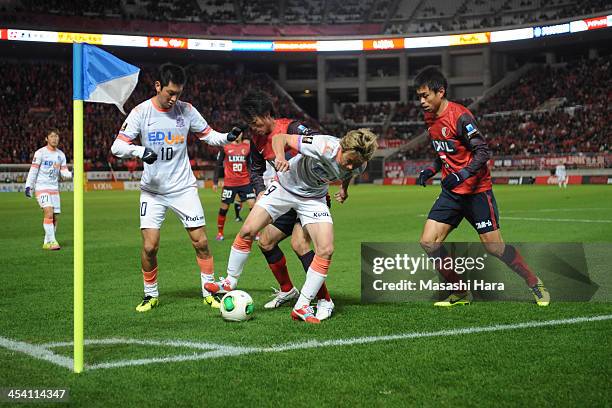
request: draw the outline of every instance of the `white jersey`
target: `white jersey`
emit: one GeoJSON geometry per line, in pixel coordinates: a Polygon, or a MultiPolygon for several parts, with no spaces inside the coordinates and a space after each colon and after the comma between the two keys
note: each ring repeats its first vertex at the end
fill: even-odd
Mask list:
{"type": "Polygon", "coordinates": [[[57,148],[52,150],[47,146],[39,149],[35,152],[31,167],[29,171],[25,187],[29,187],[35,191],[40,193],[45,192],[59,192],[59,185],[60,175],[65,178],[70,179],[71,175],[67,167],[66,158],[65,154],[57,148]]]}
{"type": "Polygon", "coordinates": [[[565,178],[566,176],[566,169],[564,165],[562,164],[558,165],[557,164],[555,171],[555,175],[559,178],[565,178]]]}
{"type": "Polygon", "coordinates": [[[153,100],[149,99],[136,106],[129,114],[119,133],[119,137],[126,142],[130,142],[140,136],[141,145],[152,149],[158,156],[157,160],[152,164],[143,163],[144,171],[141,180],[141,189],[156,194],[169,194],[197,186],[196,179],[190,166],[187,148],[187,137],[189,132],[206,134],[212,130],[200,113],[190,104],[179,100],[171,109],[163,110],[154,105],[153,100]]]}
{"type": "Polygon", "coordinates": [[[305,136],[301,134],[298,138],[298,154],[289,160],[290,167],[288,171],[277,174],[279,184],[287,191],[298,196],[308,198],[321,198],[327,194],[329,184],[338,181],[345,181],[364,171],[365,165],[349,171],[340,166],[337,159],[341,150],[339,139],[333,136],[325,135],[305,136]]]}

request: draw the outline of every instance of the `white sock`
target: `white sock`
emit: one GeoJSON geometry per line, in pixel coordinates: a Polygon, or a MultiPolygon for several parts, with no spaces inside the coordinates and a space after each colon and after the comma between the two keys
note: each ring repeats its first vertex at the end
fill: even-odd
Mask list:
{"type": "Polygon", "coordinates": [[[238,280],[242,272],[251,251],[245,252],[236,249],[232,246],[228,262],[227,273],[227,279],[233,290],[237,285],[238,280]]]}
{"type": "Polygon", "coordinates": [[[202,293],[203,297],[209,296],[210,294],[204,287],[205,284],[214,282],[214,275],[212,274],[208,274],[201,272],[200,277],[201,275],[201,283],[202,293]]]}
{"type": "Polygon", "coordinates": [[[52,242],[56,240],[55,237],[55,232],[53,223],[43,223],[43,227],[45,232],[45,243],[52,242]]]}
{"type": "Polygon", "coordinates": [[[146,296],[159,297],[158,286],[157,282],[153,283],[155,284],[150,284],[144,283],[144,295],[146,296]]]}
{"type": "Polygon", "coordinates": [[[311,302],[315,297],[317,293],[320,289],[326,279],[326,275],[320,273],[315,271],[311,268],[309,268],[307,273],[306,280],[300,292],[300,295],[294,307],[296,310],[301,308],[305,306],[309,306],[311,302]]]}

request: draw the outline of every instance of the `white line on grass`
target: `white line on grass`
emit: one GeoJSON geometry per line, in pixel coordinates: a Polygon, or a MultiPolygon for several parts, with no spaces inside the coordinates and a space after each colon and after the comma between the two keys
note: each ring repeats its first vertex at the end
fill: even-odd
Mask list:
{"type": "Polygon", "coordinates": [[[17,341],[2,337],[0,337],[0,346],[9,350],[23,353],[38,359],[45,360],[65,368],[72,369],[73,365],[73,360],[67,357],[58,355],[43,346],[35,345],[23,342],[17,341]]]}
{"type": "Polygon", "coordinates": [[[537,221],[558,222],[572,222],[595,223],[612,223],[612,220],[600,219],[601,220],[583,219],[578,219],[556,218],[546,218],[524,217],[513,217],[501,216],[500,221],[509,220],[537,221]]]}
{"type": "MultiPolygon", "coordinates": [[[[287,351],[339,346],[345,346],[365,344],[379,342],[423,338],[456,336],[471,334],[575,324],[608,320],[612,320],[612,315],[598,315],[600,316],[581,317],[544,321],[535,321],[502,325],[450,329],[432,332],[416,332],[382,336],[370,336],[344,339],[324,340],[313,340],[302,342],[281,344],[268,347],[240,347],[225,345],[175,340],[146,340],[114,338],[86,340],[85,344],[94,345],[133,344],[137,345],[160,346],[183,347],[209,351],[202,353],[153,358],[114,361],[85,366],[87,370],[114,368],[162,363],[166,363],[201,360],[258,353],[275,353],[287,351]]],[[[72,359],[54,354],[49,348],[73,346],[71,342],[58,342],[36,345],[15,341],[0,337],[0,346],[12,350],[22,352],[36,358],[42,359],[72,370],[72,359]]]]}

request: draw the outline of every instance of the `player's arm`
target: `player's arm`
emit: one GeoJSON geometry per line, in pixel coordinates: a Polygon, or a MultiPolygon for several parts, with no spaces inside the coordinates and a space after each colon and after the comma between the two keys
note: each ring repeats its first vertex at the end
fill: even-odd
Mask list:
{"type": "Polygon", "coordinates": [[[334,194],[335,199],[340,203],[344,203],[348,198],[348,189],[350,185],[351,179],[352,181],[352,176],[342,181],[339,191],[334,194]]]}
{"type": "Polygon", "coordinates": [[[417,179],[417,184],[425,187],[428,180],[432,177],[438,172],[439,172],[442,167],[442,161],[438,155],[431,165],[420,171],[419,175],[417,179]]]}
{"type": "Polygon", "coordinates": [[[297,135],[283,134],[276,134],[272,139],[272,148],[274,152],[275,156],[275,169],[279,172],[287,171],[289,168],[289,164],[285,157],[285,147],[288,146],[291,148],[299,151],[299,147],[301,136],[297,135]]]}
{"type": "Polygon", "coordinates": [[[60,165],[60,173],[63,180],[71,180],[72,178],[72,174],[68,169],[65,155],[62,155],[62,161],[60,165]]]}
{"type": "Polygon", "coordinates": [[[41,154],[37,151],[34,156],[26,181],[25,188],[25,193],[26,197],[31,198],[32,194],[31,190],[35,184],[39,171],[42,160],[41,154]]]}
{"type": "Polygon", "coordinates": [[[256,195],[259,196],[265,189],[265,184],[263,179],[263,175],[266,169],[266,162],[263,156],[257,149],[254,143],[251,140],[250,155],[250,180],[251,184],[255,190],[256,195]]]}
{"type": "Polygon", "coordinates": [[[475,120],[471,115],[464,113],[459,118],[457,122],[457,131],[460,137],[472,152],[472,158],[468,164],[458,171],[450,174],[442,180],[443,187],[450,191],[480,171],[480,169],[486,165],[491,156],[490,150],[483,136],[479,131],[475,120]]]}
{"type": "Polygon", "coordinates": [[[131,158],[139,158],[148,164],[152,164],[157,158],[157,154],[151,149],[144,146],[138,146],[133,144],[133,140],[137,138],[140,134],[141,124],[141,109],[133,109],[128,116],[122,126],[111,148],[111,153],[117,157],[124,159],[131,158]]]}
{"type": "Polygon", "coordinates": [[[219,181],[220,175],[223,172],[224,166],[225,153],[223,149],[218,152],[217,160],[213,176],[213,190],[217,191],[216,190],[219,181]]]}

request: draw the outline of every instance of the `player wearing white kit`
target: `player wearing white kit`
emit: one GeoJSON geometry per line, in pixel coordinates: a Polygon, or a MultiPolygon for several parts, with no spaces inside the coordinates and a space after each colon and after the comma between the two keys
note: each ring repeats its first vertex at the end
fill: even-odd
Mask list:
{"type": "Polygon", "coordinates": [[[559,188],[567,188],[568,180],[567,174],[566,172],[566,168],[564,164],[559,164],[558,166],[557,164],[555,171],[555,175],[557,178],[557,180],[559,188]]]}
{"type": "Polygon", "coordinates": [[[291,209],[296,211],[301,223],[312,239],[315,247],[315,255],[307,273],[306,280],[291,314],[294,320],[303,320],[309,323],[321,323],[315,316],[310,304],[326,279],[333,252],[333,222],[326,200],[328,185],[336,181],[342,181],[340,190],[335,194],[336,200],[342,203],[348,198],[348,187],[353,176],[360,174],[364,169],[366,163],[373,155],[377,147],[376,136],[367,129],[351,130],[341,139],[325,135],[311,136],[280,134],[273,137],[272,145],[275,155],[275,167],[277,171],[277,180],[272,183],[250,213],[233,243],[228,263],[227,277],[218,282],[205,284],[206,289],[213,293],[234,290],[249,255],[251,246],[257,232],[291,209]],[[287,145],[297,150],[299,154],[287,161],[284,152],[287,145]]]}
{"type": "Polygon", "coordinates": [[[196,259],[200,270],[202,293],[205,303],[215,308],[219,307],[218,301],[203,288],[205,283],[214,281],[214,266],[206,235],[204,212],[199,198],[196,181],[190,165],[187,149],[187,136],[190,131],[201,140],[213,146],[222,146],[234,140],[242,132],[236,127],[229,133],[220,133],[212,129],[198,111],[190,104],[179,100],[186,78],[183,68],[172,64],[164,64],[159,69],[158,78],[155,82],[156,96],[136,106],[129,114],[111,148],[113,154],[121,158],[139,157],[145,163],[141,183],[140,208],[140,225],[143,242],[141,260],[144,285],[144,299],[135,310],[145,312],[158,305],[159,301],[157,278],[158,269],[157,256],[160,239],[160,230],[168,207],[178,216],[188,233],[196,253],[196,259]],[[141,146],[131,144],[140,136],[141,146]]]}
{"type": "Polygon", "coordinates": [[[59,131],[56,129],[51,129],[48,133],[45,139],[47,143],[45,147],[38,149],[35,153],[25,186],[25,196],[31,199],[33,190],[39,204],[43,211],[43,225],[45,236],[43,243],[43,249],[52,250],[58,250],[61,248],[56,239],[55,234],[57,226],[58,215],[61,213],[61,209],[59,191],[59,183],[60,177],[65,180],[69,180],[73,177],[67,167],[65,154],[57,147],[59,143],[59,131]]]}

